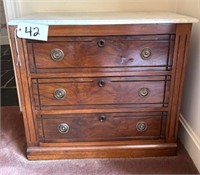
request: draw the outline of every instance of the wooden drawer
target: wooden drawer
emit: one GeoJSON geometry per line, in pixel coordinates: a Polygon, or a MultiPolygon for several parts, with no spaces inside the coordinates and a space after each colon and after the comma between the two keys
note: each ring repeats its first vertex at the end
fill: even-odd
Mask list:
{"type": "Polygon", "coordinates": [[[164,137],[165,133],[164,133],[166,121],[166,116],[161,112],[153,113],[120,113],[98,114],[61,115],[53,116],[49,115],[45,116],[41,116],[38,120],[40,133],[40,139],[47,142],[51,140],[55,142],[55,140],[76,141],[93,141],[114,140],[118,140],[140,138],[160,138],[164,137]]]}
{"type": "Polygon", "coordinates": [[[105,69],[102,68],[125,68],[136,67],[134,68],[143,67],[149,67],[152,71],[152,66],[157,69],[171,69],[172,61],[172,56],[174,44],[174,40],[170,38],[170,35],[149,35],[145,36],[129,36],[101,37],[76,37],[54,38],[50,38],[48,42],[33,42],[27,44],[28,48],[29,57],[31,65],[31,72],[53,71],[64,72],[69,71],[74,69],[71,68],[101,68],[101,71],[105,69]],[[59,54],[64,55],[59,58],[59,54]],[[53,52],[53,56],[51,56],[53,52]]]}
{"type": "Polygon", "coordinates": [[[154,105],[154,104],[162,106],[167,105],[168,101],[170,81],[170,77],[160,76],[148,76],[144,77],[112,77],[90,78],[74,78],[52,79],[37,79],[33,80],[33,90],[35,105],[42,108],[50,106],[53,108],[60,106],[83,105],[105,105],[120,104],[118,105],[127,104],[150,104],[154,105]]]}

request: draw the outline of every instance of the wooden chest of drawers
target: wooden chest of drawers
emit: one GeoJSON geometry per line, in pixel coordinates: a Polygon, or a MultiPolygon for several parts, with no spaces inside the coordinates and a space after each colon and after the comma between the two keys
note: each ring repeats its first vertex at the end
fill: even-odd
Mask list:
{"type": "Polygon", "coordinates": [[[17,54],[16,44],[14,40],[14,33],[16,26],[10,26],[10,35],[13,51],[13,60],[15,64],[20,57],[21,65],[15,67],[23,113],[27,142],[27,156],[29,160],[41,159],[82,158],[128,157],[149,156],[176,155],[178,121],[184,75],[187,60],[189,39],[191,30],[191,24],[134,24],[130,25],[106,25],[70,26],[66,25],[60,26],[49,26],[49,36],[47,42],[17,38],[19,58],[17,54]]]}

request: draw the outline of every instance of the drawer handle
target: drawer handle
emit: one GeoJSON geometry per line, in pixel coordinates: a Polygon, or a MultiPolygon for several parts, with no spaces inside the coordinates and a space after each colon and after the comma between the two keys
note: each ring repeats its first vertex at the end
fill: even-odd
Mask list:
{"type": "Polygon", "coordinates": [[[151,55],[152,55],[152,51],[151,48],[145,47],[147,48],[145,48],[142,50],[140,56],[141,54],[142,59],[146,60],[150,59],[151,55]]]}
{"type": "Polygon", "coordinates": [[[150,94],[150,90],[147,88],[141,88],[139,91],[139,96],[144,97],[146,97],[150,94]]]}
{"type": "Polygon", "coordinates": [[[105,40],[102,39],[97,42],[98,47],[103,48],[105,45],[105,40]]]}
{"type": "Polygon", "coordinates": [[[60,133],[63,134],[67,133],[69,131],[69,127],[66,123],[62,123],[60,124],[59,124],[57,128],[60,133]]]}
{"type": "Polygon", "coordinates": [[[60,49],[54,48],[56,49],[51,50],[51,51],[50,55],[52,60],[55,61],[61,61],[64,57],[64,52],[60,49]]]}
{"type": "Polygon", "coordinates": [[[136,125],[136,127],[137,131],[142,132],[144,132],[147,128],[147,123],[142,121],[140,123],[139,121],[136,125]]]}
{"type": "Polygon", "coordinates": [[[54,91],[54,96],[55,98],[61,100],[59,99],[64,99],[66,95],[66,91],[63,89],[59,89],[61,88],[57,89],[54,91]]]}
{"type": "Polygon", "coordinates": [[[101,115],[100,117],[99,115],[99,121],[102,122],[106,121],[106,116],[105,115],[101,115]]]}
{"type": "Polygon", "coordinates": [[[99,80],[98,85],[100,87],[104,87],[106,84],[105,80],[99,80]]]}

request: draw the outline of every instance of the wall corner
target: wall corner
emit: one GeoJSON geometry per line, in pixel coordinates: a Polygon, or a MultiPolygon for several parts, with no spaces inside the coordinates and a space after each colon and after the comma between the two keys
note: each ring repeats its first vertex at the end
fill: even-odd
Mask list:
{"type": "Polygon", "coordinates": [[[193,130],[185,119],[181,113],[180,116],[179,120],[180,122],[179,133],[178,135],[180,140],[183,144],[188,153],[193,161],[199,172],[200,172],[200,158],[199,160],[200,154],[200,140],[199,138],[193,130]]]}

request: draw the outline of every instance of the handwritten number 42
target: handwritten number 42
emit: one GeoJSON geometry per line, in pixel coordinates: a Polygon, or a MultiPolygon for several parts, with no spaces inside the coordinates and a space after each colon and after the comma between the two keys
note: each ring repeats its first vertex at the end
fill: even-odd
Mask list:
{"type": "Polygon", "coordinates": [[[28,27],[25,27],[25,33],[29,33],[31,37],[32,36],[36,36],[35,37],[38,35],[40,35],[39,30],[39,28],[37,27],[33,27],[35,28],[30,27],[28,31],[28,27]]]}

